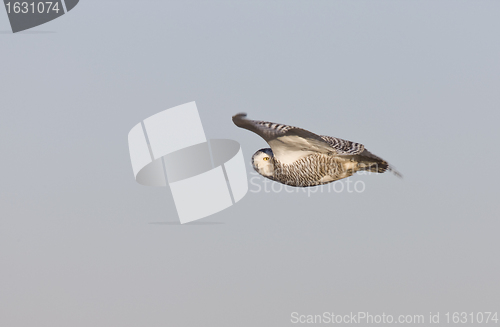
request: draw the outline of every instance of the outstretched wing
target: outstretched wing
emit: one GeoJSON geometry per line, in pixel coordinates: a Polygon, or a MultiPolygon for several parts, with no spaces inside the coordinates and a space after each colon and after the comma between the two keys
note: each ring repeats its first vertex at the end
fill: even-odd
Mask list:
{"type": "Polygon", "coordinates": [[[270,146],[275,157],[281,162],[287,164],[292,163],[301,158],[314,153],[337,153],[338,150],[333,147],[330,143],[320,136],[306,130],[292,126],[261,121],[257,121],[246,119],[246,114],[241,113],[232,117],[233,121],[237,126],[254,132],[263,138],[270,146]]]}
{"type": "Polygon", "coordinates": [[[321,138],[326,141],[329,145],[336,149],[338,155],[354,155],[362,153],[365,149],[363,144],[357,143],[350,141],[342,139],[329,136],[323,136],[322,134],[321,138]]]}
{"type": "Polygon", "coordinates": [[[386,170],[390,171],[402,179],[402,174],[397,171],[393,166],[383,159],[377,156],[366,150],[363,144],[358,143],[329,136],[320,136],[337,150],[337,155],[338,155],[346,159],[351,159],[356,161],[359,163],[364,164],[365,169],[361,169],[371,171],[382,173],[386,171],[386,170]]]}

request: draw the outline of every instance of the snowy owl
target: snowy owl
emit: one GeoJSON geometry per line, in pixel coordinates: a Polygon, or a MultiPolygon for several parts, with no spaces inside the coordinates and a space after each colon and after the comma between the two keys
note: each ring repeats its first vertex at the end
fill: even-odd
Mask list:
{"type": "Polygon", "coordinates": [[[255,121],[246,119],[246,113],[241,113],[232,117],[233,122],[239,127],[250,130],[263,138],[272,147],[259,150],[252,156],[252,166],[258,173],[267,178],[287,185],[299,187],[306,187],[326,184],[352,175],[358,171],[366,171],[382,173],[388,170],[401,177],[399,173],[384,160],[366,150],[363,144],[353,142],[334,137],[317,135],[306,130],[292,126],[262,121],[255,121]]]}

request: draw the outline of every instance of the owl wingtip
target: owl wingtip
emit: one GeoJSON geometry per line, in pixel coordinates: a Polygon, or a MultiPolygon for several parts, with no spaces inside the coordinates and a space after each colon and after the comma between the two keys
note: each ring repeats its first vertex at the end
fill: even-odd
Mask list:
{"type": "Polygon", "coordinates": [[[239,113],[237,114],[232,117],[233,119],[236,118],[243,118],[247,116],[247,114],[245,113],[239,113]]]}
{"type": "Polygon", "coordinates": [[[241,126],[240,125],[247,115],[246,113],[239,113],[235,115],[232,118],[233,123],[237,125],[237,126],[241,126]]]}

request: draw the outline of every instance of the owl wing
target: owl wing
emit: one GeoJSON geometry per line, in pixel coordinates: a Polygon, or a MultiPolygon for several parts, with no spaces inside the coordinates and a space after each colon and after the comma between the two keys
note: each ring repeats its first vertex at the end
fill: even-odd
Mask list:
{"type": "Polygon", "coordinates": [[[270,146],[275,157],[281,162],[287,164],[292,163],[301,158],[314,153],[325,153],[334,154],[339,151],[327,140],[320,136],[306,130],[292,126],[261,121],[257,121],[246,119],[246,114],[241,113],[232,117],[233,122],[239,127],[250,130],[263,138],[270,146]]]}
{"type": "Polygon", "coordinates": [[[389,170],[397,176],[402,178],[402,174],[398,172],[395,168],[383,159],[377,156],[366,150],[363,144],[358,143],[329,136],[320,136],[333,147],[337,150],[337,155],[345,159],[349,159],[364,163],[369,166],[376,162],[377,165],[375,169],[377,170],[370,170],[372,171],[383,172],[389,170]]]}
{"type": "Polygon", "coordinates": [[[357,143],[350,141],[342,139],[329,136],[323,136],[319,136],[324,140],[331,146],[337,150],[337,154],[340,155],[354,155],[362,153],[365,149],[363,144],[357,143]]]}

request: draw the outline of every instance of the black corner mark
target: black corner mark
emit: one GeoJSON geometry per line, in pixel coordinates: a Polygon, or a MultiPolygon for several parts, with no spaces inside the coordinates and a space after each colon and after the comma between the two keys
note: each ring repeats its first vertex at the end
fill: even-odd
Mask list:
{"type": "Polygon", "coordinates": [[[74,8],[80,0],[32,0],[22,1],[4,0],[4,3],[9,19],[13,33],[21,31],[40,25],[57,18],[65,14],[65,9],[64,5],[66,5],[66,10],[68,11],[74,8]]]}

